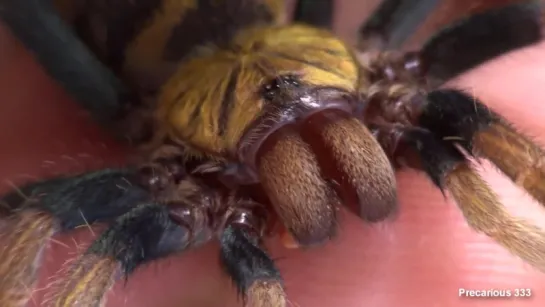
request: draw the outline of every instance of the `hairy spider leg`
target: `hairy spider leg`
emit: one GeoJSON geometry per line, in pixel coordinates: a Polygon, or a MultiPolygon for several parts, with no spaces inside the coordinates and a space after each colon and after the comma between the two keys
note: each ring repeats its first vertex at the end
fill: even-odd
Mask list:
{"type": "MultiPolygon", "coordinates": [[[[540,163],[545,155],[543,150],[515,129],[513,125],[475,98],[460,90],[442,89],[406,98],[410,111],[407,117],[411,124],[392,126],[377,124],[370,127],[395,163],[424,171],[438,188],[448,191],[459,206],[470,226],[490,237],[519,257],[545,272],[545,231],[525,221],[510,215],[494,193],[472,167],[464,153],[490,160],[514,182],[520,186],[541,203],[545,205],[545,176],[543,167],[540,163]]],[[[399,70],[408,69],[407,73],[420,78],[431,78],[433,82],[441,83],[480,63],[509,51],[538,42],[542,37],[542,8],[534,1],[527,1],[474,16],[449,28],[430,40],[419,54],[420,59],[415,62],[414,55],[396,58],[390,63],[385,63],[381,70],[385,72],[394,68],[399,70]],[[473,48],[477,44],[486,46],[482,48],[473,48]],[[468,53],[464,50],[475,50],[468,53]]]]}
{"type": "Polygon", "coordinates": [[[151,195],[136,183],[136,173],[131,170],[115,170],[111,169],[93,172],[77,176],[52,179],[28,185],[2,197],[0,201],[7,209],[1,218],[1,227],[0,240],[4,246],[0,253],[0,306],[25,306],[32,293],[41,263],[42,254],[55,233],[68,232],[80,227],[88,227],[97,222],[108,222],[129,211],[134,203],[145,202],[151,200],[151,195]]]}

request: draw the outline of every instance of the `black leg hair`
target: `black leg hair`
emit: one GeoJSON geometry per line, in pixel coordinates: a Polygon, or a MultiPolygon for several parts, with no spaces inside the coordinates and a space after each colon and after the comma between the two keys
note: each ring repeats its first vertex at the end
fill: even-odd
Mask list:
{"type": "Polygon", "coordinates": [[[428,94],[428,103],[419,117],[419,125],[432,131],[442,138],[461,145],[466,151],[478,157],[486,158],[493,163],[514,182],[520,186],[541,203],[545,204],[545,166],[543,162],[545,154],[537,145],[519,132],[507,121],[473,97],[457,90],[439,90],[428,94]]]}
{"type": "Polygon", "coordinates": [[[438,80],[442,83],[488,60],[511,51],[536,43],[542,39],[543,19],[543,11],[540,1],[524,1],[508,5],[468,17],[439,32],[423,46],[420,57],[424,66],[423,71],[430,77],[438,80]]]}
{"type": "Polygon", "coordinates": [[[437,90],[428,94],[427,98],[428,102],[419,117],[418,122],[419,125],[433,132],[440,137],[445,138],[449,138],[459,144],[468,151],[472,153],[472,140],[475,133],[484,128],[499,120],[499,116],[475,98],[458,90],[448,89],[443,90],[437,90]]]}
{"type": "Polygon", "coordinates": [[[246,300],[257,306],[284,306],[285,298],[281,279],[272,261],[260,247],[260,240],[264,235],[270,222],[265,207],[253,202],[236,198],[236,193],[210,188],[198,179],[188,175],[183,166],[177,159],[161,160],[139,169],[103,170],[77,176],[52,179],[27,186],[2,198],[6,211],[2,218],[2,241],[6,245],[0,254],[0,274],[5,277],[0,280],[0,305],[5,306],[24,306],[31,296],[43,250],[53,234],[100,222],[112,224],[69,269],[67,275],[59,280],[51,296],[57,306],[72,306],[75,301],[86,306],[98,306],[103,302],[105,294],[120,274],[126,277],[138,267],[155,259],[198,246],[216,235],[220,236],[222,249],[222,263],[246,300]]]}
{"type": "MultiPolygon", "coordinates": [[[[485,234],[519,257],[542,271],[545,271],[545,231],[521,219],[512,216],[501,204],[496,194],[489,188],[487,184],[471,167],[469,163],[453,144],[444,141],[429,131],[416,129],[404,132],[400,140],[400,148],[409,148],[418,157],[419,169],[424,170],[436,185],[441,189],[447,190],[458,205],[469,225],[477,231],[485,234]]],[[[407,150],[403,155],[408,156],[407,150]]]]}
{"type": "Polygon", "coordinates": [[[424,129],[414,128],[403,131],[400,141],[400,145],[408,146],[411,150],[415,152],[417,156],[416,164],[412,165],[413,167],[423,171],[427,174],[434,185],[443,191],[446,187],[445,179],[457,166],[468,162],[462,153],[454,146],[450,143],[444,142],[432,133],[424,129]]]}
{"type": "Polygon", "coordinates": [[[97,306],[101,304],[116,278],[120,275],[126,278],[137,268],[156,259],[199,246],[209,240],[215,234],[220,234],[221,262],[226,272],[232,279],[243,296],[245,302],[257,307],[281,307],[286,305],[282,281],[274,263],[260,247],[264,229],[263,208],[231,197],[227,199],[227,203],[212,205],[202,202],[206,200],[215,199],[221,201],[215,194],[203,195],[204,190],[195,195],[194,199],[190,197],[185,200],[169,203],[141,205],[120,217],[94,242],[85,254],[69,269],[68,273],[54,289],[52,299],[56,306],[72,306],[74,302],[85,302],[85,306],[97,306]],[[213,206],[217,209],[223,206],[220,211],[213,211],[213,206]]]}
{"type": "Polygon", "coordinates": [[[282,307],[286,305],[283,283],[281,276],[273,261],[262,248],[260,235],[253,230],[244,225],[236,224],[232,224],[226,228],[220,238],[221,252],[221,262],[225,271],[231,277],[247,306],[258,307],[282,307]]]}
{"type": "Polygon", "coordinates": [[[541,38],[543,10],[537,1],[524,1],[470,17],[442,32],[428,42],[421,53],[386,53],[372,62],[376,80],[391,80],[392,87],[398,84],[408,85],[408,91],[395,95],[377,92],[370,99],[368,125],[395,166],[407,166],[424,171],[440,189],[448,192],[458,204],[470,226],[492,238],[512,252],[540,270],[545,271],[545,232],[524,220],[511,216],[500,203],[497,196],[471,167],[464,154],[487,159],[493,163],[515,183],[524,189],[544,206],[545,202],[545,152],[527,137],[518,132],[511,124],[473,97],[459,90],[441,89],[424,94],[436,82],[440,83],[495,56],[538,42],[541,38]],[[373,107],[380,109],[381,118],[375,120],[373,107]],[[414,86],[415,80],[423,82],[414,86]],[[388,123],[383,118],[390,118],[388,123]]]}
{"type": "Polygon", "coordinates": [[[332,29],[333,25],[334,11],[334,0],[298,0],[295,7],[294,14],[293,18],[295,22],[303,23],[319,27],[328,29],[332,29]]]}
{"type": "Polygon", "coordinates": [[[13,214],[26,210],[33,209],[47,212],[57,220],[62,231],[69,231],[77,227],[87,224],[92,224],[98,221],[110,221],[125,213],[133,207],[135,203],[139,203],[151,200],[152,196],[140,182],[140,175],[137,169],[106,169],[80,175],[54,178],[36,183],[29,184],[2,197],[0,201],[13,214]]]}
{"type": "Polygon", "coordinates": [[[129,169],[124,170],[103,170],[77,176],[53,179],[28,185],[2,197],[0,201],[4,209],[0,221],[0,237],[3,247],[0,252],[0,306],[24,306],[30,297],[37,275],[42,253],[53,235],[58,232],[66,232],[82,226],[88,226],[96,222],[108,222],[127,212],[137,203],[148,202],[151,198],[151,194],[138,183],[137,171],[129,169]]]}
{"type": "Polygon", "coordinates": [[[370,47],[376,49],[399,49],[416,31],[421,24],[425,21],[427,16],[434,10],[440,1],[438,0],[385,0],[380,3],[378,7],[367,21],[362,24],[359,31],[359,48],[363,51],[370,47]]]}
{"type": "Polygon", "coordinates": [[[27,49],[29,49],[51,77],[62,85],[74,99],[84,107],[98,121],[107,127],[115,125],[114,121],[122,110],[124,101],[129,95],[120,82],[109,69],[105,67],[77,37],[70,27],[58,15],[52,5],[51,0],[2,0],[0,4],[0,18],[27,49]]]}
{"type": "Polygon", "coordinates": [[[188,229],[173,222],[167,206],[150,203],[137,206],[132,210],[121,216],[89,247],[86,253],[77,260],[58,284],[52,287],[54,293],[51,299],[54,306],[100,306],[104,303],[105,295],[118,277],[122,276],[126,278],[138,267],[149,262],[196,245],[197,242],[192,242],[193,237],[188,229]]]}

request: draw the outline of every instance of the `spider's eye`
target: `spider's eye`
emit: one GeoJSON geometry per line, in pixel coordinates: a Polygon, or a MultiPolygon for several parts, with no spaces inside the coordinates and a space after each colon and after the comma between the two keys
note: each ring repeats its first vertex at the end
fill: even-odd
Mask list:
{"type": "Polygon", "coordinates": [[[273,101],[277,95],[282,89],[297,88],[301,87],[301,82],[298,76],[291,74],[285,74],[287,75],[282,75],[274,78],[265,83],[262,87],[261,93],[262,97],[269,101],[273,101]]]}

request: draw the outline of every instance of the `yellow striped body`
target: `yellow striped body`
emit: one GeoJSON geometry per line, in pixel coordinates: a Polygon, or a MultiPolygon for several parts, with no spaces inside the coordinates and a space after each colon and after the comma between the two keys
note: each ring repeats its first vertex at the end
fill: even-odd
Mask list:
{"type": "Polygon", "coordinates": [[[199,56],[181,65],[173,76],[164,86],[158,101],[158,119],[162,126],[160,132],[199,151],[213,155],[221,156],[234,154],[238,142],[247,128],[260,113],[267,102],[260,96],[260,89],[266,82],[277,76],[291,74],[300,76],[301,81],[311,85],[335,87],[351,92],[355,91],[357,86],[358,72],[357,66],[350,52],[342,42],[327,32],[310,27],[293,25],[287,26],[248,29],[240,33],[233,41],[232,50],[218,50],[209,55],[199,56]],[[236,84],[228,114],[225,132],[221,133],[219,125],[222,110],[230,94],[227,89],[232,76],[238,69],[236,84]]]}
{"type": "MultiPolygon", "coordinates": [[[[344,43],[327,31],[300,25],[283,25],[285,10],[281,0],[96,0],[85,5],[85,13],[79,22],[71,14],[70,19],[77,26],[83,38],[107,64],[115,70],[127,84],[143,97],[147,97],[154,101],[156,110],[156,139],[160,142],[167,137],[187,148],[190,154],[229,158],[233,156],[238,142],[252,121],[260,115],[266,102],[260,95],[260,90],[265,83],[278,76],[288,74],[297,75],[306,85],[338,88],[351,92],[357,91],[358,67],[349,49],[344,43]]],[[[63,3],[70,0],[55,0],[63,3]]]]}

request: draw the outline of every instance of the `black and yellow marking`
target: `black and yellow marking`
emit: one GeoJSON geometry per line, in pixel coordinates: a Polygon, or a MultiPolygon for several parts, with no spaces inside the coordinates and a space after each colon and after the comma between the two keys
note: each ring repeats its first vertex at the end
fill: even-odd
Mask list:
{"type": "Polygon", "coordinates": [[[297,75],[302,83],[310,87],[319,86],[335,87],[348,92],[356,92],[358,76],[358,67],[347,46],[327,31],[300,25],[256,28],[241,32],[235,37],[231,48],[218,51],[206,56],[196,57],[184,63],[164,86],[158,101],[158,122],[162,124],[161,133],[195,150],[195,154],[203,153],[219,157],[234,152],[238,142],[249,125],[261,114],[266,102],[259,91],[263,84],[276,77],[283,75],[297,75]],[[313,44],[320,47],[313,50],[313,44]]]}
{"type": "Polygon", "coordinates": [[[221,158],[232,155],[249,124],[261,115],[265,102],[260,92],[264,83],[283,75],[296,75],[306,87],[332,87],[349,92],[354,92],[357,86],[358,72],[357,64],[349,48],[329,31],[303,25],[282,25],[285,9],[283,0],[168,0],[156,1],[148,0],[120,1],[98,0],[86,4],[84,16],[78,16],[82,27],[82,17],[92,32],[89,37],[101,52],[103,60],[121,75],[125,82],[141,93],[157,93],[156,120],[158,130],[154,140],[171,139],[189,148],[190,154],[211,156],[221,158]]]}

